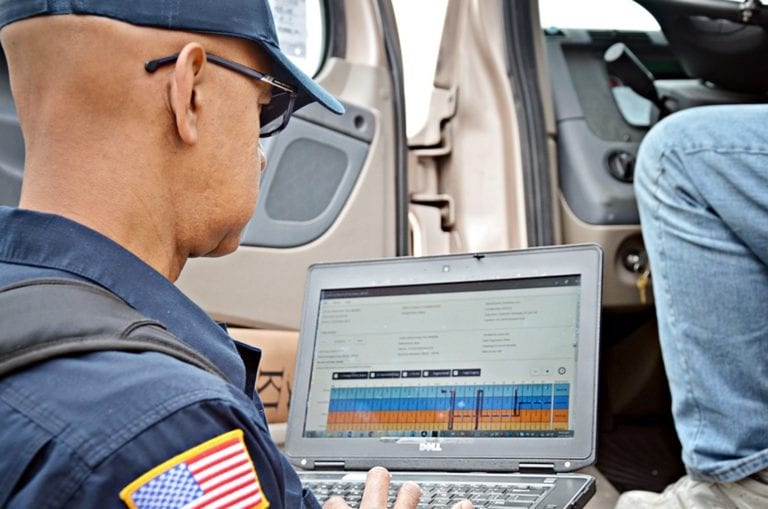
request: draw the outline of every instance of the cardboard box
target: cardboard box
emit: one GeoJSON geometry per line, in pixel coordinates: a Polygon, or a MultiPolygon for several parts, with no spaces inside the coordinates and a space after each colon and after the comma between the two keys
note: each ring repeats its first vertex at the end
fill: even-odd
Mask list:
{"type": "Polygon", "coordinates": [[[267,421],[271,424],[287,422],[290,398],[292,388],[298,340],[298,332],[288,331],[229,328],[230,335],[239,341],[259,348],[263,351],[256,383],[256,388],[264,406],[267,421]]]}

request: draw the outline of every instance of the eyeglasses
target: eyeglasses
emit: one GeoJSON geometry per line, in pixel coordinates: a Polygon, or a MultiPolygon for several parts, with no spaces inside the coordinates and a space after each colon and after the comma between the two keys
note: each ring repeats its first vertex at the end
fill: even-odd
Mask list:
{"type": "MultiPolygon", "coordinates": [[[[262,105],[260,115],[260,139],[273,136],[285,128],[293,112],[297,94],[292,87],[270,76],[236,62],[208,53],[207,60],[215,64],[253,79],[267,83],[280,90],[279,92],[273,92],[269,104],[262,105]]],[[[178,54],[169,56],[147,61],[144,65],[146,72],[153,73],[161,66],[176,62],[178,54]]]]}

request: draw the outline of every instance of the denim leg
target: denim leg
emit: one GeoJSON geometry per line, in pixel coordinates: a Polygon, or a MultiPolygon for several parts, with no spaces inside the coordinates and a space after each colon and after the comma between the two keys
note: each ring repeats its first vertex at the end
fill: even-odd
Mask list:
{"type": "Polygon", "coordinates": [[[729,483],[768,468],[768,106],[762,105],[700,107],[675,114],[656,125],[643,140],[638,157],[635,185],[643,233],[650,260],[663,356],[672,396],[675,424],[683,449],[683,460],[692,478],[729,483]]]}

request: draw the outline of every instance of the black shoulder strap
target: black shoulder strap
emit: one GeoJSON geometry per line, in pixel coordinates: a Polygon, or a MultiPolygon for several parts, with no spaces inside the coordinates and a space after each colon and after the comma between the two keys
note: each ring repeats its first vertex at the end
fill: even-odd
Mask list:
{"type": "Polygon", "coordinates": [[[118,351],[135,352],[152,351],[162,353],[198,367],[226,380],[226,376],[211,362],[195,350],[187,346],[169,332],[158,322],[146,318],[116,296],[101,287],[83,281],[61,278],[27,280],[0,289],[0,377],[34,364],[58,357],[100,351],[118,351]]]}

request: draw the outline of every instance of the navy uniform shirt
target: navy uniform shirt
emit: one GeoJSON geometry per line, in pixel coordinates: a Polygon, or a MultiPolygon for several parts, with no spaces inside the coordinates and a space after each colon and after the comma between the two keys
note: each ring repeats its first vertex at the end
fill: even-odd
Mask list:
{"type": "Polygon", "coordinates": [[[201,369],[158,353],[99,352],[50,360],[0,379],[0,508],[93,507],[176,507],[204,493],[208,501],[216,499],[235,507],[238,499],[247,507],[295,508],[320,506],[311,493],[304,491],[295,473],[270,438],[260,402],[252,395],[256,366],[245,366],[230,336],[168,280],[118,244],[78,223],[53,215],[0,207],[0,288],[26,279],[42,277],[66,277],[87,280],[108,289],[142,314],[163,324],[171,333],[214,363],[229,379],[229,383],[201,369]]]}

